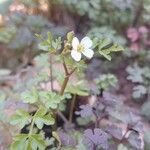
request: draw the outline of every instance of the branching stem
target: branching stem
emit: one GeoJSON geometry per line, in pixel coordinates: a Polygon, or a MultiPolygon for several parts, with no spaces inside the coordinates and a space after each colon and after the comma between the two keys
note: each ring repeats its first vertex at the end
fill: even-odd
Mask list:
{"type": "MultiPolygon", "coordinates": [[[[71,75],[75,72],[76,68],[75,68],[71,71],[69,72],[65,62],[63,59],[63,65],[65,73],[65,78],[61,87],[60,93],[59,93],[62,97],[63,95],[65,90],[68,82],[71,75]]],[[[64,116],[62,112],[58,110],[57,113],[65,123],[69,123],[68,119],[64,116]]]]}

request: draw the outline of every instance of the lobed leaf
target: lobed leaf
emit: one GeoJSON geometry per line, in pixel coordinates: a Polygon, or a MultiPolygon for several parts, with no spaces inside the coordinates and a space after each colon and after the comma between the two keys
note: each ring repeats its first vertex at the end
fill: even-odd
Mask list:
{"type": "Polygon", "coordinates": [[[25,125],[30,123],[31,122],[31,118],[28,112],[25,111],[20,109],[18,110],[17,110],[15,115],[13,116],[12,117],[10,123],[13,125],[19,125],[21,129],[22,128],[25,126],[25,125]]]}
{"type": "Polygon", "coordinates": [[[23,101],[23,102],[28,103],[32,103],[30,104],[37,102],[39,100],[38,91],[34,88],[30,91],[28,90],[22,93],[21,92],[21,97],[23,101]]]}
{"type": "Polygon", "coordinates": [[[39,129],[42,129],[44,124],[49,125],[53,125],[55,122],[54,118],[53,118],[51,113],[48,113],[46,109],[43,107],[41,107],[38,111],[34,117],[34,121],[36,125],[39,129]]]}
{"type": "Polygon", "coordinates": [[[98,46],[98,50],[101,56],[102,55],[103,56],[110,61],[111,59],[110,53],[111,54],[113,52],[123,51],[124,50],[122,46],[115,44],[110,41],[106,39],[102,39],[104,40],[100,40],[98,46]]]}

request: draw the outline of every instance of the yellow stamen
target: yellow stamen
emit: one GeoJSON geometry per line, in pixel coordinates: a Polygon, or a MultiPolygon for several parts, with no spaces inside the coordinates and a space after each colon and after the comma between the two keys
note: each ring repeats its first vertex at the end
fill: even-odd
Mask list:
{"type": "Polygon", "coordinates": [[[85,49],[83,44],[79,44],[77,48],[77,51],[81,53],[83,50],[84,52],[84,48],[85,49]]]}

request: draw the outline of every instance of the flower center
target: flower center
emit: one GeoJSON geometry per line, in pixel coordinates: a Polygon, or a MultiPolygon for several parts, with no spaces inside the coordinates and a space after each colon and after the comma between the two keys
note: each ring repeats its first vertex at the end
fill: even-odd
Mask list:
{"type": "Polygon", "coordinates": [[[85,48],[83,44],[79,44],[77,48],[77,51],[81,53],[82,52],[83,52],[85,48]]]}

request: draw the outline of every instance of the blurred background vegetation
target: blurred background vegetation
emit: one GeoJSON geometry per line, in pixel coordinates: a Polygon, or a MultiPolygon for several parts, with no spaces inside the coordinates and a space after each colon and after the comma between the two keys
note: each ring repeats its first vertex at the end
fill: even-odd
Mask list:
{"type": "MultiPolygon", "coordinates": [[[[113,42],[120,44],[126,49],[122,55],[113,56],[113,61],[111,62],[104,60],[98,56],[91,61],[86,72],[88,78],[94,78],[102,72],[112,72],[118,77],[120,86],[122,87],[119,92],[127,98],[127,104],[137,108],[142,115],[145,122],[149,125],[150,115],[150,43],[150,0],[0,0],[0,73],[0,77],[10,73],[14,73],[20,69],[29,65],[32,65],[32,58],[40,53],[37,37],[35,39],[35,33],[42,34],[44,37],[49,30],[55,36],[59,36],[63,37],[67,32],[72,30],[80,37],[86,34],[91,37],[105,38],[109,39],[113,42]]],[[[147,146],[146,148],[149,150],[150,146],[150,130],[145,135],[145,139],[147,146]]]]}
{"type": "Polygon", "coordinates": [[[142,27],[146,30],[148,30],[150,17],[150,4],[149,0],[139,0],[137,1],[131,0],[73,0],[75,1],[69,0],[0,0],[0,43],[1,53],[0,66],[2,67],[13,68],[17,65],[21,63],[25,63],[29,62],[32,57],[38,52],[37,44],[38,42],[34,35],[35,33],[39,33],[45,35],[46,31],[51,31],[54,35],[58,35],[63,36],[67,31],[72,30],[81,35],[88,33],[91,37],[95,36],[100,37],[104,36],[111,39],[116,42],[125,46],[131,46],[130,48],[134,51],[142,49],[146,50],[149,45],[148,36],[144,34],[144,39],[140,40],[138,36],[135,41],[132,41],[132,37],[127,36],[137,36],[135,34],[141,35],[136,32],[136,28],[142,27]],[[127,35],[127,30],[132,27],[135,29],[130,31],[129,35],[127,35]],[[140,45],[143,41],[148,44],[141,47],[140,45]]]}

